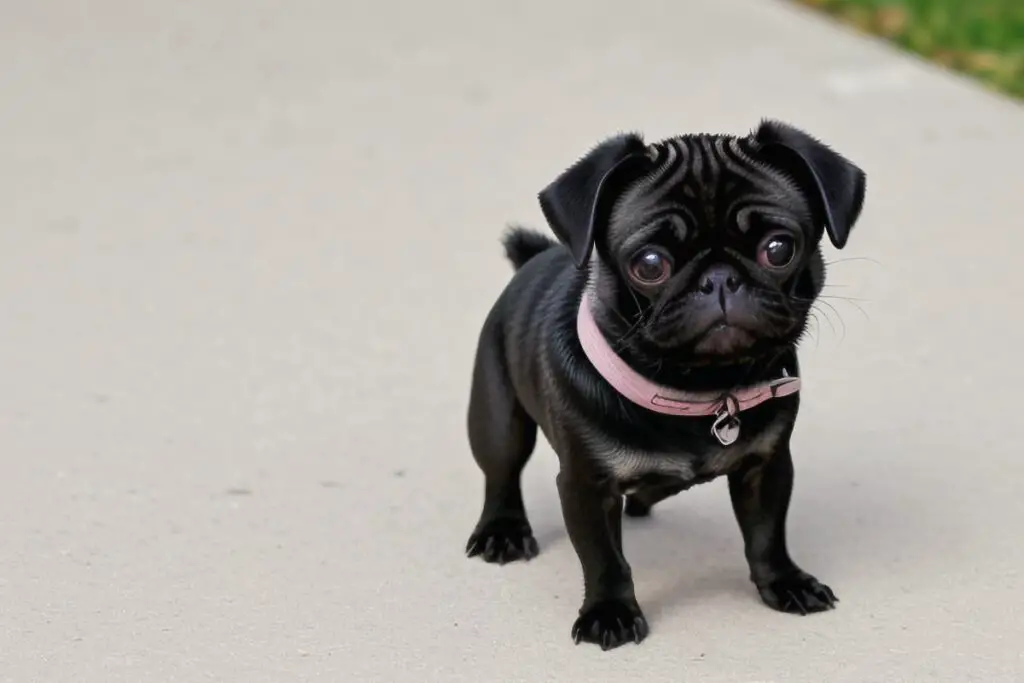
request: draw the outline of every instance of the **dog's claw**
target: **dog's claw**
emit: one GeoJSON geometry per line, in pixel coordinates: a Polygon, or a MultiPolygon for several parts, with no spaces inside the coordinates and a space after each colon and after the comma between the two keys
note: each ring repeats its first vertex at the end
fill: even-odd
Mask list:
{"type": "Polygon", "coordinates": [[[605,651],[614,649],[628,642],[638,644],[647,636],[648,628],[647,623],[635,601],[617,600],[606,600],[582,610],[571,631],[575,644],[585,641],[599,645],[605,651]]]}
{"type": "Polygon", "coordinates": [[[497,519],[485,524],[474,532],[467,543],[466,552],[468,557],[482,556],[484,561],[501,565],[518,560],[530,560],[538,555],[538,545],[532,534],[529,524],[524,520],[497,519]]]}
{"type": "Polygon", "coordinates": [[[642,616],[634,617],[633,627],[634,643],[639,644],[647,636],[648,628],[647,622],[642,616]]]}
{"type": "Polygon", "coordinates": [[[801,574],[776,580],[763,587],[759,587],[759,592],[763,600],[768,606],[780,611],[805,616],[811,613],[826,611],[833,608],[839,602],[833,591],[826,585],[809,575],[801,574]]]}
{"type": "Polygon", "coordinates": [[[802,601],[797,596],[790,592],[788,596],[787,607],[787,611],[794,613],[798,612],[802,616],[806,616],[808,613],[802,601]]]}

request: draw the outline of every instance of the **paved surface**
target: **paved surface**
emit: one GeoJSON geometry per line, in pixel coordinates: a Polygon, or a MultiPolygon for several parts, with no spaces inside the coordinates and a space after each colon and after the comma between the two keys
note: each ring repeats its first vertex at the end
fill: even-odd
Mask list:
{"type": "Polygon", "coordinates": [[[1020,400],[1021,196],[1024,120],[1021,108],[786,6],[754,0],[599,2],[377,2],[356,11],[356,3],[195,0],[167,3],[4,1],[0,32],[0,682],[331,681],[772,681],[781,682],[1011,681],[1024,679],[1022,597],[1020,400]],[[842,595],[835,613],[800,619],[764,609],[747,583],[740,542],[721,482],[676,498],[644,524],[627,524],[627,547],[653,633],[646,643],[607,654],[569,643],[580,591],[578,564],[564,533],[554,487],[555,457],[542,446],[525,475],[526,494],[543,554],[531,565],[496,568],[461,557],[483,491],[462,430],[469,371],[478,325],[509,274],[497,241],[506,220],[540,223],[534,192],[597,139],[620,129],[643,129],[651,138],[684,131],[746,132],[764,115],[783,118],[812,131],[863,165],[870,177],[867,211],[831,274],[834,298],[823,304],[818,334],[805,347],[806,397],[796,440],[798,476],[790,529],[794,554],[842,595]]]}

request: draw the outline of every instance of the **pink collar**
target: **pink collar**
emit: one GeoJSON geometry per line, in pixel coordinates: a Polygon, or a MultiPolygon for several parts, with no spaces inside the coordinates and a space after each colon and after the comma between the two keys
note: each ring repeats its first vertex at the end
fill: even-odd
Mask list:
{"type": "Polygon", "coordinates": [[[692,393],[658,385],[640,375],[618,356],[599,329],[591,311],[589,295],[584,294],[577,318],[577,331],[585,354],[599,374],[621,395],[638,405],[661,414],[692,417],[717,416],[711,431],[724,447],[738,440],[740,423],[737,413],[776,398],[790,395],[800,390],[800,378],[787,376],[757,385],[723,393],[692,393]]]}

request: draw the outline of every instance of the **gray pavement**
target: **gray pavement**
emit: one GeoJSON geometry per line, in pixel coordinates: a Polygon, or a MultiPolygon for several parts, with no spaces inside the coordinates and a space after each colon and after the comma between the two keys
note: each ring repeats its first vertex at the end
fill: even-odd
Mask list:
{"type": "Polygon", "coordinates": [[[493,2],[182,0],[175,3],[2,1],[0,28],[0,682],[437,681],[1007,682],[1024,679],[1020,420],[1022,256],[1024,113],[1018,105],[784,4],[756,0],[493,2]],[[535,191],[601,137],[634,128],[653,138],[686,131],[746,132],[764,116],[783,118],[817,134],[869,171],[868,205],[846,251],[830,254],[832,291],[804,353],[805,397],[795,442],[798,476],[790,526],[793,554],[841,594],[839,610],[806,619],[776,614],[760,605],[749,584],[724,484],[707,485],[667,503],[645,524],[626,524],[626,545],[653,634],[644,644],[606,654],[568,639],[580,593],[578,564],[564,533],[554,486],[555,457],[541,446],[523,480],[542,555],[529,565],[498,568],[461,557],[483,492],[462,431],[470,366],[479,323],[510,273],[497,240],[507,220],[541,224],[535,191]]]}

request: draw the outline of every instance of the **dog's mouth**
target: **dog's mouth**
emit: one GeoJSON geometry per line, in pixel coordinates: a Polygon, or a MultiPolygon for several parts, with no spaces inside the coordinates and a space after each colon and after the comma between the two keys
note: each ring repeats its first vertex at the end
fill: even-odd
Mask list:
{"type": "Polygon", "coordinates": [[[757,340],[756,336],[750,331],[740,326],[730,323],[723,319],[711,325],[700,337],[694,347],[695,351],[700,354],[724,356],[732,355],[750,348],[757,340]]]}

